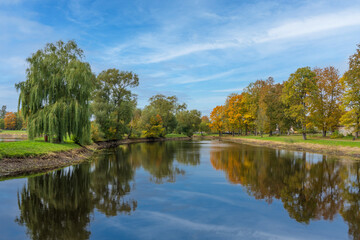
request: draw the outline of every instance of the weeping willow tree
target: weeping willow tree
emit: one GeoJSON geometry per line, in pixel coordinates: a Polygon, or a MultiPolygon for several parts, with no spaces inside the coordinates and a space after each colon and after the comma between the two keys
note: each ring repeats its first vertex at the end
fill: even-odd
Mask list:
{"type": "Polygon", "coordinates": [[[19,107],[23,116],[27,121],[29,140],[42,135],[48,135],[51,142],[63,142],[67,136],[74,138],[76,142],[83,144],[88,142],[90,138],[90,119],[91,115],[89,106],[91,93],[95,84],[95,78],[88,63],[82,61],[83,57],[83,51],[77,45],[75,41],[69,41],[66,43],[59,41],[54,44],[52,43],[47,44],[44,49],[39,50],[27,59],[29,66],[26,71],[27,75],[26,81],[21,82],[16,85],[17,90],[20,91],[19,100],[19,107]]]}

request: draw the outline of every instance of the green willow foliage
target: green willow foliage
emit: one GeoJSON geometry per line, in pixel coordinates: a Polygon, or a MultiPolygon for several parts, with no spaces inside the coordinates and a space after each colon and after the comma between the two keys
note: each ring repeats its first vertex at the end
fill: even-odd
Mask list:
{"type": "Polygon", "coordinates": [[[74,137],[76,142],[81,143],[85,143],[89,142],[90,136],[90,120],[91,114],[89,105],[91,94],[95,85],[95,78],[88,63],[82,61],[83,57],[83,52],[73,40],[66,43],[59,41],[54,44],[50,43],[46,45],[44,49],[39,50],[26,60],[30,65],[27,69],[27,80],[16,84],[16,88],[20,91],[19,102],[19,106],[24,117],[28,121],[27,126],[30,140],[43,134],[47,134],[51,141],[63,142],[67,135],[74,137]]]}

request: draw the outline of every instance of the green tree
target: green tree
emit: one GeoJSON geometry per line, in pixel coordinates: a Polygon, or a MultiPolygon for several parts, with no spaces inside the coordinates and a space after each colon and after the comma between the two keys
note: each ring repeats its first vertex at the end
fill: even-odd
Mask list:
{"type": "Polygon", "coordinates": [[[97,89],[95,90],[94,97],[93,109],[96,121],[99,125],[101,130],[105,135],[105,139],[121,139],[124,134],[128,132],[128,125],[132,118],[132,113],[136,106],[136,99],[129,89],[138,86],[139,82],[138,75],[131,72],[120,71],[117,69],[109,69],[105,71],[102,71],[97,77],[97,89]]]}
{"type": "Polygon", "coordinates": [[[0,111],[0,119],[4,119],[7,112],[6,111],[6,107],[7,109],[6,105],[3,105],[0,111]]]}
{"type": "Polygon", "coordinates": [[[24,125],[24,120],[21,114],[21,112],[17,112],[15,113],[16,119],[16,124],[15,128],[16,130],[20,130],[23,129],[24,125]]]}
{"type": "Polygon", "coordinates": [[[290,124],[287,124],[290,122],[286,115],[284,113],[286,106],[282,101],[281,98],[283,86],[283,84],[276,84],[272,85],[267,95],[265,96],[264,101],[267,105],[266,110],[266,115],[268,118],[269,135],[271,136],[273,132],[274,131],[278,128],[280,134],[282,129],[283,130],[290,128],[290,124]]]}
{"type": "Polygon", "coordinates": [[[0,119],[0,129],[4,129],[5,127],[5,123],[4,119],[0,119]]]}
{"type": "Polygon", "coordinates": [[[345,115],[341,119],[342,123],[349,127],[353,127],[357,139],[359,137],[360,125],[360,44],[359,44],[355,54],[349,57],[349,69],[346,73],[345,71],[342,81],[345,85],[345,92],[343,100],[345,107],[347,111],[345,115]]]}
{"type": "Polygon", "coordinates": [[[150,102],[149,107],[153,109],[155,113],[160,115],[162,120],[163,127],[165,128],[166,133],[170,133],[174,131],[177,125],[175,116],[177,112],[181,110],[186,109],[186,104],[179,104],[176,96],[169,96],[167,97],[163,95],[159,94],[154,96],[149,99],[150,102]]]}
{"type": "Polygon", "coordinates": [[[198,130],[201,122],[201,115],[200,111],[196,110],[190,110],[192,111],[186,110],[182,110],[184,111],[179,111],[176,115],[176,119],[178,124],[177,127],[177,132],[185,134],[189,137],[191,137],[194,133],[194,132],[198,130]]]}
{"type": "Polygon", "coordinates": [[[16,88],[20,90],[19,103],[23,116],[28,122],[27,126],[30,140],[43,134],[49,135],[51,141],[63,142],[66,136],[73,135],[78,143],[87,143],[90,139],[90,109],[89,104],[95,78],[88,63],[82,61],[83,57],[83,52],[73,40],[66,43],[59,41],[54,44],[52,43],[47,44],[44,49],[39,50],[27,59],[28,64],[26,81],[16,84],[16,88]]]}
{"type": "Polygon", "coordinates": [[[202,118],[201,116],[201,122],[199,126],[199,129],[201,133],[202,134],[204,133],[202,132],[209,133],[211,132],[210,125],[210,121],[208,117],[207,116],[203,116],[202,118]]]}
{"type": "Polygon", "coordinates": [[[290,117],[295,119],[298,123],[299,122],[302,128],[303,139],[306,140],[306,126],[308,122],[309,107],[311,103],[311,97],[317,89],[316,80],[316,74],[308,67],[296,69],[296,72],[291,74],[288,80],[284,83],[283,94],[282,98],[285,104],[290,107],[286,110],[286,114],[290,117]]]}
{"type": "Polygon", "coordinates": [[[266,104],[264,101],[264,99],[268,93],[270,87],[273,85],[274,81],[272,77],[270,77],[266,80],[257,80],[256,82],[252,83],[249,84],[245,91],[248,95],[246,99],[248,105],[248,114],[250,114],[253,118],[255,120],[253,126],[255,126],[255,134],[257,134],[257,131],[264,131],[268,121],[266,114],[266,104]],[[263,109],[258,109],[261,108],[263,109]]]}

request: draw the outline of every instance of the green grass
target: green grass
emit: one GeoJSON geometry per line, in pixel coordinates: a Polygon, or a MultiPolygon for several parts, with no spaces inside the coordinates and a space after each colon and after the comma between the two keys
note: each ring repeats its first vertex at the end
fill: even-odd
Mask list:
{"type": "Polygon", "coordinates": [[[188,137],[186,135],[182,134],[177,134],[173,133],[171,134],[166,134],[165,137],[168,138],[185,137],[188,137]]]}
{"type": "Polygon", "coordinates": [[[217,133],[204,133],[201,135],[200,133],[196,133],[196,134],[193,135],[196,136],[219,136],[219,134],[217,133]]]}
{"type": "Polygon", "coordinates": [[[356,147],[360,147],[360,140],[353,141],[351,137],[347,137],[336,139],[332,139],[329,137],[324,138],[319,135],[307,135],[308,140],[303,140],[301,135],[291,135],[289,136],[270,136],[272,137],[266,136],[261,137],[259,136],[237,136],[234,138],[241,138],[250,139],[263,140],[280,142],[289,143],[303,143],[318,144],[330,146],[356,147]]]}
{"type": "Polygon", "coordinates": [[[28,133],[24,130],[0,130],[0,135],[2,134],[6,134],[21,135],[25,135],[28,133]]]}
{"type": "Polygon", "coordinates": [[[19,141],[17,142],[0,142],[0,159],[4,157],[25,157],[36,156],[52,152],[56,152],[65,151],[81,147],[73,142],[68,142],[60,144],[52,143],[41,141],[19,141]]]}

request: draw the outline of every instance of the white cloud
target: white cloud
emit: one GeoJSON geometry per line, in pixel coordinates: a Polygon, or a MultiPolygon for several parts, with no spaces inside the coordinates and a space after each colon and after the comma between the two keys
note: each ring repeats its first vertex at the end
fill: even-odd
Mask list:
{"type": "Polygon", "coordinates": [[[348,27],[353,26],[360,25],[360,10],[347,10],[337,13],[331,13],[318,16],[311,16],[303,19],[295,20],[290,20],[288,19],[284,21],[285,23],[279,26],[269,29],[266,36],[261,38],[254,38],[255,42],[263,42],[281,39],[291,38],[298,37],[305,35],[318,33],[339,28],[348,27]]]}

